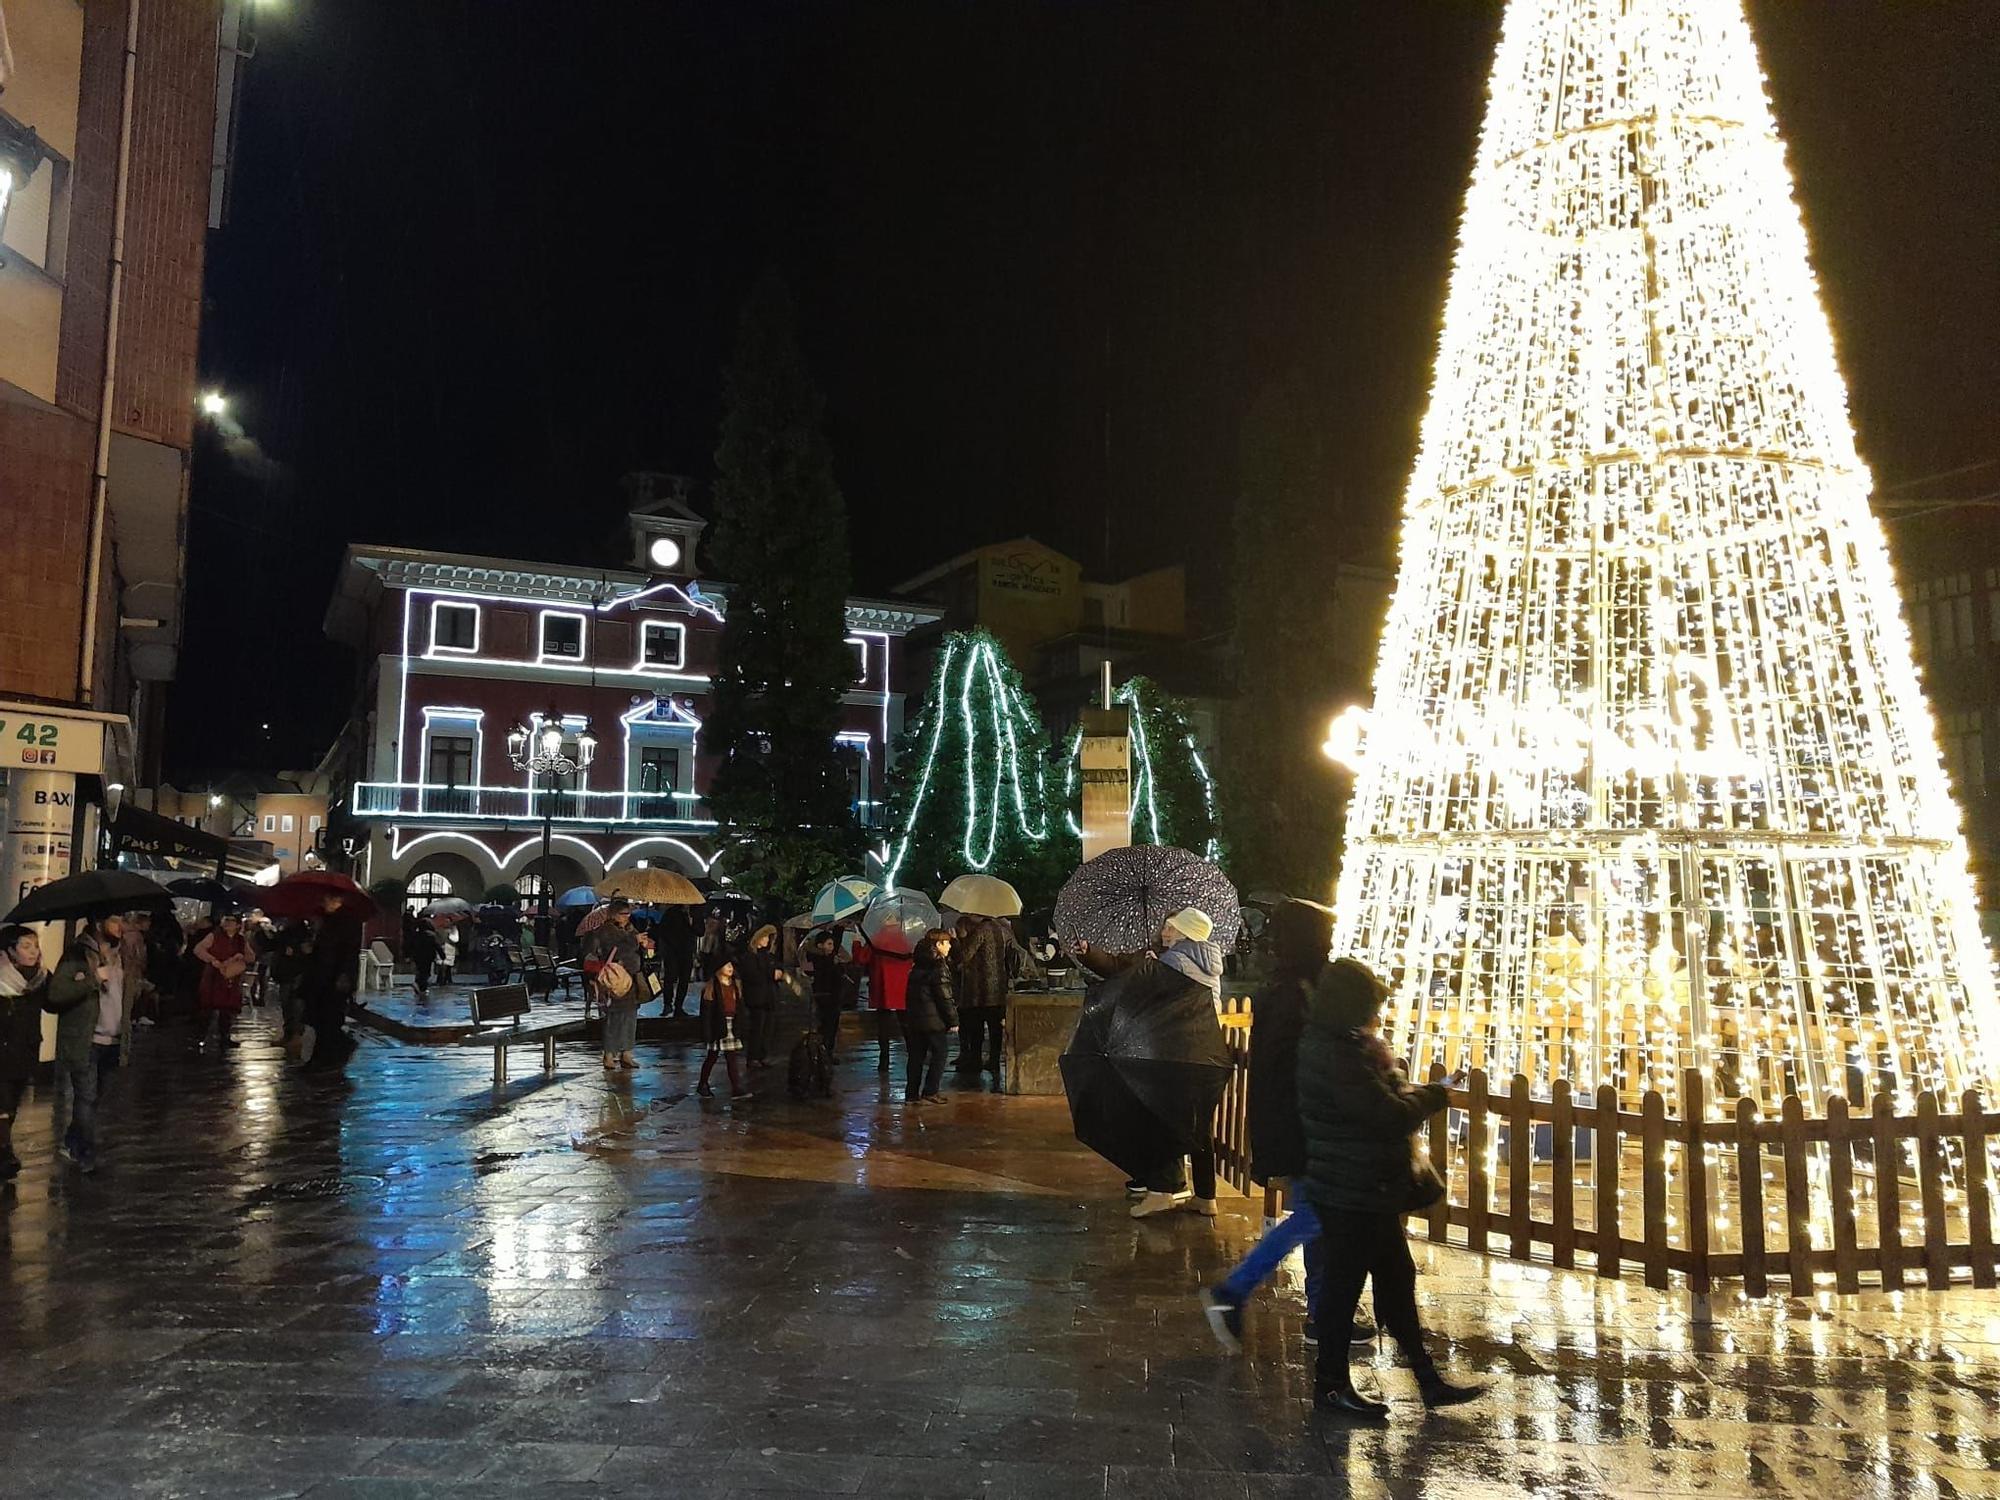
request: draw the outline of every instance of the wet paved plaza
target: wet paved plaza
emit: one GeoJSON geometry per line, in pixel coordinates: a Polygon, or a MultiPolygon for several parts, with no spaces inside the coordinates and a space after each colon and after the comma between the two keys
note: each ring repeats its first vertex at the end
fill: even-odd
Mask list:
{"type": "Polygon", "coordinates": [[[261,1040],[224,1059],[190,1057],[178,1038],[149,1033],[107,1105],[103,1172],[50,1182],[47,1091],[29,1105],[17,1140],[30,1166],[0,1200],[0,1495],[421,1496],[815,1493],[878,1496],[1198,1497],[1608,1495],[2000,1496],[2000,1297],[1966,1292],[1722,1306],[1712,1330],[1690,1329],[1679,1296],[1420,1247],[1420,1297],[1449,1363],[1494,1381],[1486,1402],[1427,1418],[1384,1350],[1371,1376],[1396,1405],[1386,1431],[1312,1414],[1296,1282],[1259,1299],[1242,1359],[1217,1352],[1192,1299],[1255,1235],[1250,1205],[1232,1199],[1219,1222],[1129,1219],[1116,1173],[1073,1146],[1062,1101],[960,1094],[949,1107],[905,1111],[866,1062],[842,1062],[837,1102],[794,1104],[773,1074],[764,1098],[733,1108],[693,1097],[695,1051],[652,1048],[638,1073],[608,1080],[587,1048],[566,1047],[554,1082],[515,1059],[516,1082],[496,1094],[485,1053],[367,1042],[345,1084],[287,1076],[261,1040]]]}

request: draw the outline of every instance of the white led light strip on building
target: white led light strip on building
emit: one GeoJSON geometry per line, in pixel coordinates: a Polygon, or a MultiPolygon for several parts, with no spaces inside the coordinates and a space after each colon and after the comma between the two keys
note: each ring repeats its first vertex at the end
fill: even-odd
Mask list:
{"type": "Polygon", "coordinates": [[[1962,838],[1846,411],[1846,396],[1741,0],[1513,0],[1506,12],[1401,539],[1400,577],[1383,639],[1337,893],[1336,950],[1374,966],[1393,987],[1392,1044],[1420,1070],[1435,1060],[1527,1075],[1539,1093],[1558,1080],[1678,1094],[1681,1068],[1700,1067],[1719,1099],[1890,1092],[1906,1114],[1918,1091],[1995,1084],[2000,1021],[1962,838]]]}

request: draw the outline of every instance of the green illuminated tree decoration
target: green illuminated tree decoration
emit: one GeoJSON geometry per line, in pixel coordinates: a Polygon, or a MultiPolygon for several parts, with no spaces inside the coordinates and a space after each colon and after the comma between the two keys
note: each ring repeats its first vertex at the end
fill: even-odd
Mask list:
{"type": "MultiPolygon", "coordinates": [[[[1130,678],[1114,693],[1114,701],[1131,710],[1131,806],[1129,822],[1132,843],[1172,846],[1190,850],[1213,862],[1221,857],[1221,844],[1213,776],[1199,748],[1186,702],[1147,677],[1130,678]]],[[[1064,768],[1063,797],[1067,830],[1079,837],[1081,729],[1071,736],[1064,768]]]]}
{"type": "Polygon", "coordinates": [[[1029,907],[1047,904],[1079,861],[1080,843],[1064,824],[1054,792],[1049,739],[1038,712],[1002,646],[986,631],[952,633],[943,638],[922,710],[905,732],[898,754],[899,783],[892,799],[892,836],[886,881],[934,891],[958,874],[975,871],[995,874],[1014,884],[1029,907]]]}

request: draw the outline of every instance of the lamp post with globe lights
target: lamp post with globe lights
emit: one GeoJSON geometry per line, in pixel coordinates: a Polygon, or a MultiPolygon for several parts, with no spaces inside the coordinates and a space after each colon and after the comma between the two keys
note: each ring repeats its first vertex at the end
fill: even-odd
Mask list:
{"type": "Polygon", "coordinates": [[[542,791],[543,823],[539,891],[536,922],[537,945],[549,947],[551,932],[551,850],[554,795],[560,788],[560,778],[586,770],[593,761],[597,738],[587,720],[574,734],[574,755],[566,751],[563,717],[551,706],[534,728],[518,722],[507,734],[508,757],[515,768],[529,772],[532,780],[546,778],[542,791]]]}

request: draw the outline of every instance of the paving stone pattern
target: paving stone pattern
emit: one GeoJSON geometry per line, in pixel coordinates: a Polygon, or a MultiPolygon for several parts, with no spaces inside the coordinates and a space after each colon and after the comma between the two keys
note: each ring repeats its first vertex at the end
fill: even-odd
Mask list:
{"type": "Polygon", "coordinates": [[[1397,1408],[1384,1431],[1312,1414],[1296,1276],[1258,1300],[1242,1359],[1215,1350],[1192,1298],[1257,1232],[1249,1204],[1231,1199],[1220,1221],[1129,1219],[1116,1173],[1074,1147],[1062,1103],[962,1092],[945,1108],[904,1110],[858,1048],[839,1067],[837,1102],[794,1104],[772,1075],[764,1098],[734,1107],[692,1097],[695,1051],[654,1048],[636,1074],[606,1078],[589,1050],[566,1047],[558,1078],[523,1077],[496,1095],[484,1054],[368,1042],[344,1083],[289,1076],[261,1037],[227,1058],[190,1056],[180,1036],[149,1033],[106,1104],[105,1168],[92,1179],[51,1174],[47,1091],[28,1105],[18,1138],[29,1169],[0,1198],[0,1494],[11,1496],[705,1496],[772,1493],[947,1497],[1194,1497],[1620,1495],[2000,1496],[2000,1298],[1964,1291],[1724,1306],[1713,1329],[1691,1329],[1680,1297],[1420,1247],[1422,1304],[1448,1363],[1494,1381],[1484,1403],[1427,1419],[1385,1350],[1369,1374],[1397,1408]]]}

